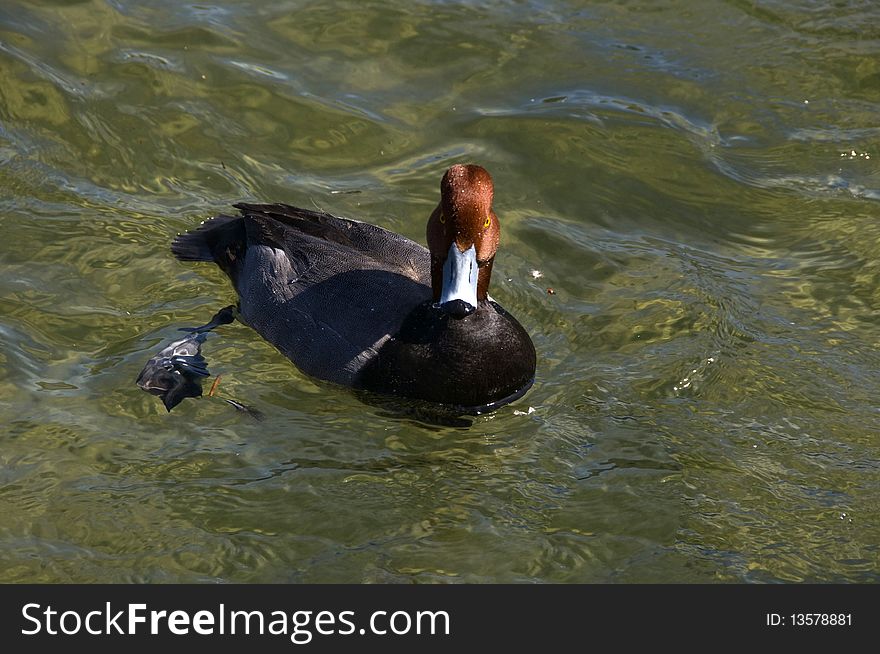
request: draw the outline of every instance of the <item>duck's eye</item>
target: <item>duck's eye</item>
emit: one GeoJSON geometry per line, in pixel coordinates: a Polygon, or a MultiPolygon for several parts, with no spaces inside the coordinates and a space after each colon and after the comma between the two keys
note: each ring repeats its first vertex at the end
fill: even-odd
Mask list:
{"type": "Polygon", "coordinates": [[[489,227],[491,223],[491,217],[487,215],[486,219],[483,226],[485,228],[484,229],[489,227]]]}
{"type": "Polygon", "coordinates": [[[445,216],[441,211],[439,218],[439,220],[441,224],[445,224],[445,216]]]}

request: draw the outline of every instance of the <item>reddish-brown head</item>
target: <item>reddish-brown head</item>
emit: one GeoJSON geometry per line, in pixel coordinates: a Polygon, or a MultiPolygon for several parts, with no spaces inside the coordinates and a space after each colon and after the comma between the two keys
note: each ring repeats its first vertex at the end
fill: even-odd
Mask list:
{"type": "Polygon", "coordinates": [[[446,171],[441,182],[441,201],[429,219],[427,227],[427,241],[431,256],[432,285],[434,300],[456,317],[464,317],[476,310],[476,303],[487,298],[493,260],[500,240],[500,224],[492,208],[494,189],[491,177],[485,169],[477,165],[456,164],[446,171]]]}

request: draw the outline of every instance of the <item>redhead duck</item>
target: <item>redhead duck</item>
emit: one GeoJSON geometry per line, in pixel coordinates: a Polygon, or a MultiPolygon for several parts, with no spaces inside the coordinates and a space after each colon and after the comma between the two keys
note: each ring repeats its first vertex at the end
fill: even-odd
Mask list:
{"type": "Polygon", "coordinates": [[[428,249],[400,235],[370,224],[282,204],[235,204],[241,216],[220,215],[204,222],[197,230],[179,235],[170,249],[182,261],[213,261],[229,276],[239,297],[238,316],[310,376],[356,389],[443,405],[462,413],[478,414],[491,411],[522,396],[535,380],[536,354],[530,337],[517,320],[487,295],[500,233],[500,223],[492,207],[494,190],[490,174],[478,165],[455,165],[446,171],[440,185],[441,197],[427,224],[428,249]]]}

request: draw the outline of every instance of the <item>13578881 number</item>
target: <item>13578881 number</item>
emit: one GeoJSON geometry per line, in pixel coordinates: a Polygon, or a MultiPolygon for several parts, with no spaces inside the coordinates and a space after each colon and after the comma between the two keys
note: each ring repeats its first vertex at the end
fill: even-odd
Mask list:
{"type": "Polygon", "coordinates": [[[852,614],[847,614],[805,613],[795,613],[790,615],[791,623],[792,626],[850,626],[852,623],[852,614]]]}

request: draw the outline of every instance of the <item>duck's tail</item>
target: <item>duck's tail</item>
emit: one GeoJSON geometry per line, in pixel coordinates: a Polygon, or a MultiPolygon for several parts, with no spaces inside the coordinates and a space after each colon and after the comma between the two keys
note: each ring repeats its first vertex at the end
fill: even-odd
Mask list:
{"type": "Polygon", "coordinates": [[[172,242],[171,251],[181,261],[214,261],[223,267],[228,264],[231,257],[235,257],[236,253],[243,247],[245,240],[243,218],[224,215],[219,215],[205,221],[195,230],[178,235],[172,242]]]}

